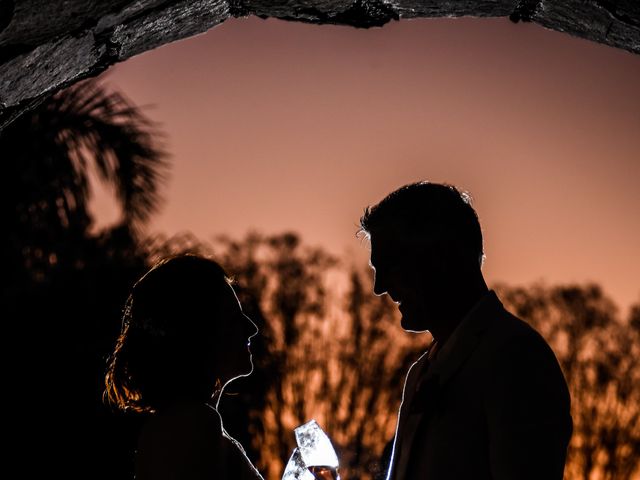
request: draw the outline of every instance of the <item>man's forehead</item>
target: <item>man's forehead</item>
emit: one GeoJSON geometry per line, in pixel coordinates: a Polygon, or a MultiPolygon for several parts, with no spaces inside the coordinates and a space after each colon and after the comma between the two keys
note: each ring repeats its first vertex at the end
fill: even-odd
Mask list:
{"type": "Polygon", "coordinates": [[[377,230],[372,230],[369,235],[372,248],[394,248],[397,246],[403,246],[418,245],[428,243],[431,235],[427,232],[404,227],[396,227],[377,230]]]}
{"type": "Polygon", "coordinates": [[[405,232],[389,230],[377,231],[371,232],[370,237],[371,252],[370,255],[370,263],[373,267],[377,264],[383,263],[389,259],[393,259],[407,254],[413,251],[421,250],[428,242],[424,234],[419,234],[416,232],[405,232]]]}

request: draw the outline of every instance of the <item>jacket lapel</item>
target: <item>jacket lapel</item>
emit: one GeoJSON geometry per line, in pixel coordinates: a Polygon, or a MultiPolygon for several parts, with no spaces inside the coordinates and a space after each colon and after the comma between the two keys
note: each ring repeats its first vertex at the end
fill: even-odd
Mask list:
{"type": "Polygon", "coordinates": [[[418,360],[411,365],[407,374],[403,390],[402,401],[399,410],[396,431],[389,470],[387,475],[386,480],[391,480],[401,478],[404,474],[404,466],[398,464],[400,457],[400,448],[403,443],[405,449],[410,447],[405,434],[405,427],[409,411],[409,406],[412,405],[417,382],[423,369],[428,367],[427,363],[428,349],[418,360]],[[398,439],[404,439],[400,443],[398,439]]]}
{"type": "Polygon", "coordinates": [[[440,388],[448,382],[462,366],[475,349],[484,332],[488,329],[490,325],[495,319],[502,307],[502,305],[493,291],[491,291],[460,325],[460,329],[455,339],[455,343],[452,345],[445,358],[437,358],[428,371],[421,383],[428,382],[434,377],[437,377],[437,383],[440,388]]]}
{"type": "Polygon", "coordinates": [[[433,412],[437,405],[440,393],[444,385],[453,378],[476,348],[482,336],[503,308],[501,303],[492,290],[460,325],[461,329],[445,358],[437,358],[426,370],[426,374],[420,375],[425,370],[418,368],[418,364],[427,361],[426,354],[414,365],[407,376],[404,391],[391,466],[387,480],[404,480],[411,455],[404,455],[405,460],[402,465],[398,464],[399,454],[397,450],[398,438],[402,438],[401,444],[405,449],[413,447],[413,440],[418,428],[414,428],[410,435],[406,434],[405,424],[409,415],[416,415],[413,420],[419,426],[433,412]]]}

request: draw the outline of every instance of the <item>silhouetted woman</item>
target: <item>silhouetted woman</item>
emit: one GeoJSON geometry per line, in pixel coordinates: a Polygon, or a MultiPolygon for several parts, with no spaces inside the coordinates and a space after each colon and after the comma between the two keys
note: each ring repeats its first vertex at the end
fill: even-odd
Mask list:
{"type": "Polygon", "coordinates": [[[136,456],[136,480],[262,479],[247,458],[240,444],[229,436],[224,429],[217,408],[218,399],[224,385],[233,379],[251,374],[253,366],[248,348],[250,338],[257,333],[256,325],[244,314],[224,270],[214,261],[194,255],[184,255],[162,261],[145,274],[135,285],[125,307],[122,331],[111,358],[106,378],[106,397],[120,409],[151,413],[140,434],[136,456]]]}

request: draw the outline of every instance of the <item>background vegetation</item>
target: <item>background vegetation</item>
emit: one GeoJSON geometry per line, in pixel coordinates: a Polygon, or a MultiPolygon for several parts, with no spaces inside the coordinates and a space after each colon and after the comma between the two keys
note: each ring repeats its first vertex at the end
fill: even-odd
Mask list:
{"type": "MultiPolygon", "coordinates": [[[[367,269],[306,244],[293,232],[267,236],[255,232],[239,239],[225,237],[206,243],[188,234],[170,238],[144,236],[143,226],[160,205],[162,185],[169,168],[157,127],[119,94],[107,92],[93,82],[85,82],[59,94],[0,133],[0,153],[5,171],[1,193],[5,234],[0,237],[3,272],[0,299],[5,329],[4,362],[7,412],[15,412],[16,425],[7,430],[15,462],[23,472],[58,472],[68,478],[132,478],[132,458],[141,418],[111,411],[102,401],[102,380],[109,353],[120,330],[120,312],[132,283],[157,259],[172,253],[192,251],[214,256],[234,276],[244,308],[262,331],[252,345],[256,370],[251,377],[236,382],[221,404],[227,427],[245,446],[267,479],[279,479],[294,442],[292,428],[314,417],[331,436],[339,452],[343,479],[379,479],[384,469],[384,453],[393,435],[405,371],[430,339],[401,332],[394,304],[373,294],[367,269]],[[92,232],[93,215],[88,206],[92,175],[112,186],[122,211],[121,222],[100,232],[92,232]]],[[[535,326],[553,346],[570,386],[575,427],[566,472],[566,479],[629,479],[640,474],[640,300],[627,318],[621,318],[616,307],[598,285],[537,285],[525,287],[494,286],[509,309],[535,326]]]]}

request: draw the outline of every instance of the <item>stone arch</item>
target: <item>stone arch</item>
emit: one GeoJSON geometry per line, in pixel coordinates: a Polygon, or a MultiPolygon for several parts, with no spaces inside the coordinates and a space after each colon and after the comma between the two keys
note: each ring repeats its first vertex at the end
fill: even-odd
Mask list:
{"type": "Polygon", "coordinates": [[[477,17],[508,17],[514,22],[525,21],[640,54],[640,3],[635,0],[460,0],[445,2],[434,0],[128,0],[0,0],[0,129],[53,93],[85,78],[96,76],[114,64],[167,43],[202,33],[233,17],[255,16],[312,23],[347,25],[359,28],[380,27],[390,21],[415,18],[472,16],[477,17]]]}

